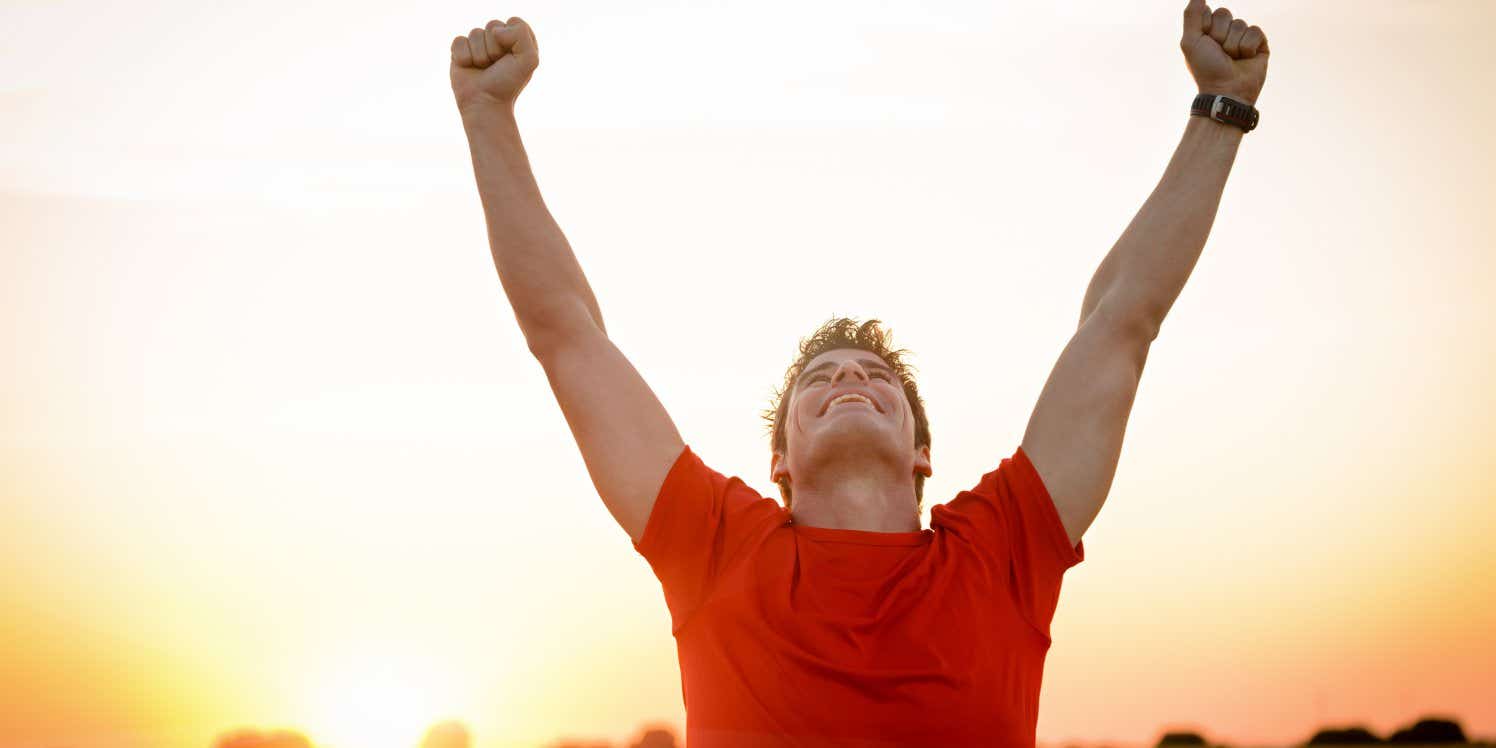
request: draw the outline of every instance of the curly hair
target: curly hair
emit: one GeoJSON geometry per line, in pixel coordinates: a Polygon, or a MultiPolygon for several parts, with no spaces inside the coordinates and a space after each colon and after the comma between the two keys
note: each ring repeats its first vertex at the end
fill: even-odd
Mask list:
{"type": "MultiPolygon", "coordinates": [[[[915,367],[903,361],[902,356],[911,352],[903,349],[892,349],[892,333],[880,328],[880,321],[875,318],[861,324],[855,319],[833,316],[810,336],[800,341],[798,358],[787,370],[783,385],[771,397],[771,407],[762,413],[771,441],[771,449],[782,454],[787,452],[787,436],[784,426],[793,385],[810,361],[826,351],[838,349],[857,349],[874,353],[892,368],[901,383],[915,419],[915,448],[930,445],[931,440],[927,416],[912,373],[915,367]]],[[[916,472],[914,479],[917,511],[923,512],[922,492],[925,476],[916,472]]],[[[788,477],[777,481],[787,509],[792,506],[792,495],[788,477]]]]}

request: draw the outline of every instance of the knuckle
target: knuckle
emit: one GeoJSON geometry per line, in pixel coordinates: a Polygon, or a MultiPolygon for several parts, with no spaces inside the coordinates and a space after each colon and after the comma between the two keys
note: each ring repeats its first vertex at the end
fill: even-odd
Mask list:
{"type": "Polygon", "coordinates": [[[1231,12],[1225,6],[1216,8],[1213,12],[1212,15],[1216,17],[1231,17],[1231,12]]]}

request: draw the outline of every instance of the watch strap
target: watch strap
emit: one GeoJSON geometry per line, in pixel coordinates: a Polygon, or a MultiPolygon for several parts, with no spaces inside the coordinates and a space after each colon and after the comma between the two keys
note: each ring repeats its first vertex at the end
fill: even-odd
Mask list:
{"type": "Polygon", "coordinates": [[[1258,110],[1250,104],[1231,98],[1223,94],[1200,93],[1192,101],[1191,116],[1201,116],[1238,127],[1244,132],[1249,132],[1257,126],[1259,115],[1258,110]]]}

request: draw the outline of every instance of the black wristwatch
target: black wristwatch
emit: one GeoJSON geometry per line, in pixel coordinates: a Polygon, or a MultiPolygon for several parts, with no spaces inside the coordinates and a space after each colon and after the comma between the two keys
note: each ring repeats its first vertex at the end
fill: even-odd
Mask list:
{"type": "Polygon", "coordinates": [[[1255,128],[1258,122],[1259,111],[1251,105],[1222,94],[1200,93],[1193,99],[1190,115],[1208,117],[1214,120],[1239,127],[1245,132],[1249,132],[1255,128]]]}

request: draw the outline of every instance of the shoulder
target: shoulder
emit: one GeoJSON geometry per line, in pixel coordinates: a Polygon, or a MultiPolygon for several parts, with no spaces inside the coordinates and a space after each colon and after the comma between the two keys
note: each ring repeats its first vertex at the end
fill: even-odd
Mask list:
{"type": "Polygon", "coordinates": [[[665,546],[679,547],[684,543],[711,543],[727,536],[740,537],[758,527],[773,527],[788,521],[788,514],[778,501],[763,496],[736,475],[726,475],[711,467],[687,444],[667,473],[656,498],[642,537],[635,547],[647,556],[665,546]]]}

